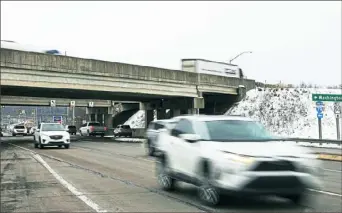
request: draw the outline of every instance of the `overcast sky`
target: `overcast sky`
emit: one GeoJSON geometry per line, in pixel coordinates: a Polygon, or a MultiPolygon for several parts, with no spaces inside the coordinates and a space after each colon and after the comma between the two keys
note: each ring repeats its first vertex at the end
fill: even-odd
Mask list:
{"type": "Polygon", "coordinates": [[[270,2],[208,2],[105,2],[66,2],[5,2],[1,1],[1,40],[14,40],[19,43],[66,50],[68,55],[167,68],[174,69],[180,69],[180,59],[185,58],[201,58],[220,61],[227,61],[243,51],[253,51],[253,54],[244,54],[233,62],[242,68],[247,76],[260,81],[298,83],[302,81],[320,84],[340,84],[342,79],[341,68],[341,1],[289,2],[278,1],[270,2]]]}

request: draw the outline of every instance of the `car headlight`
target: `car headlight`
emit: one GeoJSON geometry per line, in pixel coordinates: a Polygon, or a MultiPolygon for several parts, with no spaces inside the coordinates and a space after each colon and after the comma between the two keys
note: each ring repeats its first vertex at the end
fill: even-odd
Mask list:
{"type": "Polygon", "coordinates": [[[255,158],[249,156],[239,155],[240,154],[226,153],[225,151],[225,156],[226,158],[235,162],[244,164],[245,165],[249,165],[253,163],[254,161],[255,163],[255,158]]]}

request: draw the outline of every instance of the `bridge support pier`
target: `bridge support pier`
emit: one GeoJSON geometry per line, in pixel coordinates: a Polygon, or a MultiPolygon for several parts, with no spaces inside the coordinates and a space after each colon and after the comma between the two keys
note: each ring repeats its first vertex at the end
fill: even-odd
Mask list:
{"type": "Polygon", "coordinates": [[[149,103],[145,103],[141,102],[139,105],[139,109],[142,110],[144,110],[145,114],[144,118],[145,118],[145,124],[144,126],[146,130],[151,121],[153,121],[154,117],[154,111],[152,107],[151,107],[149,103]]]}
{"type": "Polygon", "coordinates": [[[104,125],[108,128],[113,128],[113,115],[111,114],[105,114],[104,117],[104,125]]]}

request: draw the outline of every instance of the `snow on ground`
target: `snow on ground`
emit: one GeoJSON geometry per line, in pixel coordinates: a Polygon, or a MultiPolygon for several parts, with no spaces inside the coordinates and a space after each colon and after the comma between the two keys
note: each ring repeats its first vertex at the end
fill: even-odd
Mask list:
{"type": "MultiPolygon", "coordinates": [[[[226,114],[239,115],[247,116],[259,121],[265,125],[269,130],[277,135],[287,137],[310,138],[318,138],[318,126],[317,113],[315,107],[315,102],[312,101],[312,93],[331,94],[341,94],[341,90],[337,89],[289,88],[280,89],[268,88],[261,88],[248,91],[245,98],[230,109],[226,114]]],[[[322,139],[337,139],[336,126],[336,121],[333,109],[333,102],[325,102],[325,107],[324,116],[322,120],[322,139]]]]}
{"type": "Polygon", "coordinates": [[[144,128],[145,126],[145,114],[144,110],[139,110],[139,111],[130,117],[124,124],[126,125],[130,125],[131,128],[144,128]]]}

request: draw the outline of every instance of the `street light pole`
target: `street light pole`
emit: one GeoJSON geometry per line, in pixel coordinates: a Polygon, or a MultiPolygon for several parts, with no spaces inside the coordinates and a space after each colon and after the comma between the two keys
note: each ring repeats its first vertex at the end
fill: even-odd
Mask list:
{"type": "Polygon", "coordinates": [[[242,55],[246,53],[252,53],[252,51],[245,51],[239,54],[229,61],[229,63],[230,63],[237,58],[242,55]]]}

